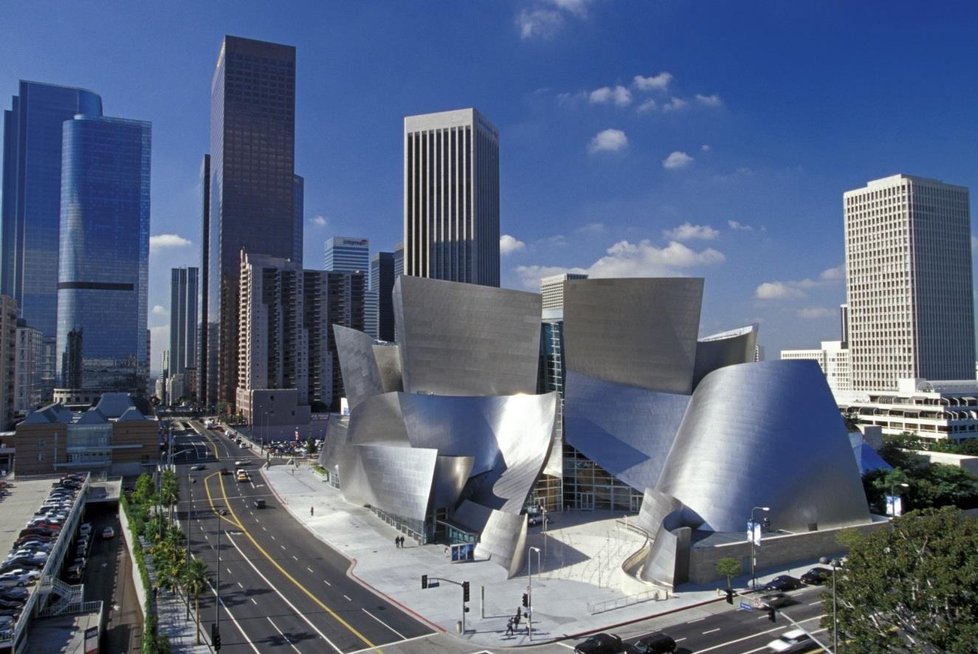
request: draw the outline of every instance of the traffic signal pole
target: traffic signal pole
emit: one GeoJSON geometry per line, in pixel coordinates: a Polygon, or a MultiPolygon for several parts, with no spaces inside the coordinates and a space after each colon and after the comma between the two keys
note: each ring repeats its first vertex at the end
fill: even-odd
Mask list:
{"type": "Polygon", "coordinates": [[[462,590],[461,633],[464,635],[466,631],[466,614],[469,610],[467,604],[470,599],[470,581],[464,581],[461,582],[445,578],[431,577],[425,574],[421,576],[421,585],[422,589],[426,589],[438,587],[441,581],[459,586],[462,590]]]}

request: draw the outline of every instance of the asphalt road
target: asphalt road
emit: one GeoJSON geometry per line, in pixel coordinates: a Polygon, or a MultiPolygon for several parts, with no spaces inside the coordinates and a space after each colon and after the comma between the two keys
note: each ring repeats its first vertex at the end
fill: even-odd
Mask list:
{"type": "MultiPolygon", "coordinates": [[[[192,437],[178,439],[175,449],[183,452],[176,459],[182,480],[181,497],[192,501],[191,549],[215,571],[218,519],[221,523],[221,627],[222,653],[277,651],[295,653],[341,652],[347,654],[381,646],[390,654],[485,652],[448,634],[439,633],[346,576],[350,561],[311,535],[277,501],[256,472],[264,459],[211,431],[206,438],[192,437]],[[236,482],[234,474],[220,475],[221,466],[233,473],[237,460],[249,461],[245,468],[252,470],[252,481],[236,482]],[[205,470],[189,471],[191,461],[203,463],[205,470]],[[265,499],[265,509],[255,509],[254,499],[265,499]]],[[[776,624],[769,621],[766,611],[739,611],[740,596],[732,606],[722,602],[705,607],[706,614],[684,611],[610,630],[629,643],[652,631],[662,630],[674,637],[682,653],[743,654],[767,652],[767,643],[799,624],[830,646],[831,632],[819,627],[822,611],[819,588],[806,588],[791,593],[792,603],[780,609],[776,624]]],[[[525,654],[569,653],[577,641],[518,648],[525,654]]],[[[214,618],[214,597],[201,598],[201,613],[208,629],[214,618]]],[[[494,647],[492,652],[504,652],[508,648],[494,647]]]]}
{"type": "MultiPolygon", "coordinates": [[[[212,431],[206,437],[184,436],[174,440],[175,461],[181,481],[181,520],[190,510],[190,547],[193,554],[203,559],[213,573],[212,581],[216,582],[218,541],[220,537],[220,627],[223,654],[285,652],[300,654],[328,652],[347,653],[432,636],[434,629],[346,576],[350,561],[315,538],[284,509],[261,481],[257,468],[264,460],[212,431]],[[249,462],[244,467],[252,471],[252,481],[238,482],[233,474],[219,474],[223,466],[233,473],[238,460],[249,462]],[[254,500],[263,499],[267,507],[256,509],[254,500]],[[204,470],[189,470],[194,463],[206,466],[204,470]]],[[[201,615],[208,631],[215,618],[213,597],[201,598],[201,615]]]]}

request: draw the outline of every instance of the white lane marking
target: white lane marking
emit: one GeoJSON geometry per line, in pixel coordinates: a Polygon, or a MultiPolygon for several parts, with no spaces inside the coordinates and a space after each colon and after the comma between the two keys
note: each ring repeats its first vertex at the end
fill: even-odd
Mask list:
{"type": "Polygon", "coordinates": [[[267,531],[267,528],[263,526],[262,527],[263,531],[267,531]]]}
{"type": "Polygon", "coordinates": [[[292,554],[292,558],[296,561],[298,561],[298,560],[297,556],[293,555],[292,554]]]}
{"type": "Polygon", "coordinates": [[[323,581],[327,586],[331,586],[331,583],[327,580],[324,579],[323,581]]]}
{"type": "Polygon", "coordinates": [[[270,536],[272,540],[276,540],[275,536],[273,535],[270,536]]]}
{"type": "Polygon", "coordinates": [[[691,624],[702,621],[706,619],[705,617],[701,617],[701,618],[688,621],[686,624],[691,624]]]}
{"type": "MultiPolygon", "coordinates": [[[[280,590],[269,581],[267,577],[259,570],[251,560],[244,556],[243,552],[234,540],[233,536],[228,537],[232,544],[242,557],[242,560],[249,565],[264,582],[292,609],[293,613],[305,622],[328,644],[339,654],[343,654],[342,650],[335,644],[324,634],[302,613],[298,609],[295,605],[290,602],[280,590]]],[[[256,649],[256,654],[262,654],[256,649]]]]}
{"type": "Polygon", "coordinates": [[[702,632],[702,635],[704,635],[720,631],[720,628],[716,628],[714,629],[713,629],[702,632]]]}
{"type": "Polygon", "coordinates": [[[687,639],[687,637],[683,637],[675,639],[675,642],[681,642],[687,639]]]}
{"type": "Polygon", "coordinates": [[[346,595],[344,594],[343,596],[347,601],[352,602],[352,599],[346,595]]]}
{"type": "Polygon", "coordinates": [[[808,603],[809,606],[821,605],[822,604],[821,600],[819,600],[817,601],[808,603]]]}
{"type": "Polygon", "coordinates": [[[237,584],[243,591],[243,584],[241,582],[237,582],[237,584]]]}
{"type": "Polygon", "coordinates": [[[374,619],[382,625],[391,631],[404,641],[404,635],[399,632],[363,607],[362,609],[366,614],[374,619]]]}
{"type": "Polygon", "coordinates": [[[287,549],[286,548],[284,545],[280,545],[280,546],[283,551],[287,549]]]}
{"type": "Polygon", "coordinates": [[[208,581],[208,587],[210,587],[212,592],[217,598],[218,601],[234,624],[237,628],[243,639],[246,644],[250,645],[255,654],[262,654],[257,648],[249,637],[245,632],[242,626],[218,594],[216,589],[208,581]]]}
{"type": "Polygon", "coordinates": [[[226,568],[226,570],[229,575],[233,575],[233,574],[230,568],[226,568]]]}
{"type": "Polygon", "coordinates": [[[257,606],[258,605],[257,601],[253,598],[251,598],[251,600],[253,603],[253,604],[257,606]]]}
{"type": "Polygon", "coordinates": [[[273,622],[271,618],[266,616],[266,618],[269,622],[283,638],[297,653],[301,654],[300,650],[293,644],[291,639],[282,632],[277,625],[273,622]]]}
{"type": "Polygon", "coordinates": [[[307,566],[307,568],[306,568],[308,572],[312,573],[314,572],[311,568],[307,566]]]}
{"type": "MultiPolygon", "coordinates": [[[[747,640],[787,629],[790,625],[787,626],[780,626],[745,636],[734,640],[728,641],[703,649],[697,650],[698,654],[714,650],[747,640]]],[[[814,620],[820,620],[822,616],[813,616],[815,617],[797,621],[797,625],[814,620]]],[[[815,634],[826,629],[810,630],[809,634],[815,634]]],[[[765,647],[750,650],[750,652],[764,651],[765,647]]],[[[749,652],[744,653],[749,654],[749,652]]]]}

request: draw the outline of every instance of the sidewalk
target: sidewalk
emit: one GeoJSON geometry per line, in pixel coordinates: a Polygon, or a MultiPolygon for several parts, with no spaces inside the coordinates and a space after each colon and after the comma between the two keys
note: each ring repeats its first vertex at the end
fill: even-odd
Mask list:
{"type": "Polygon", "coordinates": [[[196,624],[194,618],[193,606],[191,606],[189,621],[187,617],[187,606],[183,597],[174,593],[166,592],[160,592],[156,600],[156,611],[158,618],[158,633],[162,636],[166,637],[173,652],[200,654],[210,654],[212,651],[209,645],[209,640],[207,628],[208,623],[201,621],[201,644],[197,645],[195,634],[196,624]]]}
{"type": "Polygon", "coordinates": [[[461,619],[461,588],[448,582],[422,591],[420,576],[471,582],[470,612],[465,616],[465,641],[480,646],[510,647],[548,642],[682,610],[689,611],[674,623],[714,612],[716,602],[724,603],[713,586],[668,594],[668,599],[647,599],[650,588],[623,574],[619,564],[644,543],[644,538],[628,528],[622,516],[601,512],[560,512],[546,535],[537,527],[530,528],[526,546],[539,548],[539,573],[537,552],[531,552],[532,581],[526,572],[507,580],[504,568],[487,560],[455,563],[447,559],[444,545],[419,546],[408,541],[401,550],[393,543],[398,532],[369,510],[346,503],[340,492],[322,481],[307,464],[296,469],[283,465],[261,469],[268,486],[295,518],[320,539],[352,559],[350,576],[442,631],[456,636],[461,619]],[[532,584],[533,638],[526,633],[526,620],[520,622],[520,634],[506,635],[507,620],[521,607],[522,596],[532,584]]]}

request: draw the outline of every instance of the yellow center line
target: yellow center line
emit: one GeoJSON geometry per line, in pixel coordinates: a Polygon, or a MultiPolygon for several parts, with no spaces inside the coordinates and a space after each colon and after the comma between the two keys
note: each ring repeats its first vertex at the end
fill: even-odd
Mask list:
{"type": "MultiPolygon", "coordinates": [[[[290,581],[310,599],[324,611],[362,641],[370,648],[377,649],[379,648],[344,619],[325,604],[289,573],[257,542],[248,529],[244,527],[235,512],[228,498],[223,481],[223,476],[217,472],[207,476],[205,480],[205,489],[210,506],[213,511],[217,512],[212,498],[207,480],[216,475],[227,508],[234,520],[221,515],[220,518],[240,529],[257,550],[285,577],[290,581]]],[[[216,444],[208,433],[209,438],[214,449],[215,457],[220,462],[216,444]]]]}

